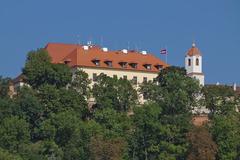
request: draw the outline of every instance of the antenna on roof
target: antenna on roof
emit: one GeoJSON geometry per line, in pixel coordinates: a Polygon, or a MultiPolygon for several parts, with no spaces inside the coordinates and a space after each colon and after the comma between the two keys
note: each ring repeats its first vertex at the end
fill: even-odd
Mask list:
{"type": "Polygon", "coordinates": [[[80,35],[77,35],[77,44],[80,45],[81,43],[80,39],[80,35]]]}
{"type": "Polygon", "coordinates": [[[138,51],[139,51],[138,46],[135,42],[135,50],[138,51]]]}
{"type": "Polygon", "coordinates": [[[128,41],[127,49],[130,50],[130,42],[128,41]]]}
{"type": "Polygon", "coordinates": [[[105,45],[103,43],[103,36],[101,36],[100,39],[100,46],[101,46],[105,45]]]}
{"type": "Polygon", "coordinates": [[[89,36],[87,43],[88,46],[92,46],[93,42],[92,44],[92,38],[93,37],[89,36]]]}

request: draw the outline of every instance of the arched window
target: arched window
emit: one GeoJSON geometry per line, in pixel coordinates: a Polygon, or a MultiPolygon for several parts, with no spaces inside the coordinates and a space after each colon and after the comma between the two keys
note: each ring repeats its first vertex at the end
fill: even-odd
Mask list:
{"type": "Polygon", "coordinates": [[[191,66],[191,59],[188,59],[188,66],[191,66]]]}
{"type": "Polygon", "coordinates": [[[197,57],[196,61],[196,65],[199,66],[199,59],[197,57]]]}

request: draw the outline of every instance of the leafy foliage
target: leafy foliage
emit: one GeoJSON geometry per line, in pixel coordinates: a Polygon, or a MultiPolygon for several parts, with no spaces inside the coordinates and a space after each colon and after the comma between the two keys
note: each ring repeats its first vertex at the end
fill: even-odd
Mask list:
{"type": "Polygon", "coordinates": [[[63,64],[53,64],[51,63],[51,59],[48,54],[46,50],[42,49],[40,49],[36,51],[29,52],[25,66],[23,70],[23,74],[26,76],[26,80],[28,84],[34,88],[38,88],[40,86],[44,84],[49,84],[54,85],[58,87],[64,87],[71,81],[72,75],[70,69],[70,68],[63,64]]]}
{"type": "Polygon", "coordinates": [[[240,116],[239,112],[235,112],[238,105],[239,107],[239,95],[235,94],[235,93],[232,88],[231,88],[227,86],[208,86],[206,87],[205,87],[203,92],[205,96],[206,102],[207,107],[209,108],[211,112],[211,116],[210,117],[212,122],[210,126],[211,132],[216,143],[217,143],[218,147],[217,159],[223,160],[228,159],[238,159],[240,158],[239,153],[240,153],[239,149],[240,145],[240,126],[239,124],[240,116]]]}
{"type": "Polygon", "coordinates": [[[1,98],[6,97],[8,96],[9,88],[9,84],[11,79],[9,78],[4,78],[0,76],[0,98],[3,97],[1,98]]]}
{"type": "Polygon", "coordinates": [[[96,101],[96,107],[100,109],[103,108],[113,108],[118,111],[125,111],[123,112],[129,111],[129,109],[136,104],[137,100],[137,93],[135,89],[133,87],[130,82],[124,79],[111,78],[103,74],[100,74],[97,79],[97,83],[95,83],[92,90],[93,90],[93,96],[95,97],[96,101]]]}
{"type": "Polygon", "coordinates": [[[207,106],[211,111],[211,124],[209,125],[210,133],[204,128],[193,128],[191,123],[192,109],[199,104],[199,98],[202,94],[198,82],[188,77],[184,69],[177,67],[169,67],[162,70],[155,81],[141,84],[139,92],[128,80],[112,78],[102,74],[98,77],[92,88],[89,87],[90,81],[87,74],[81,70],[72,70],[64,64],[52,64],[47,52],[43,48],[29,53],[23,72],[29,85],[21,88],[15,96],[8,97],[8,89],[9,79],[0,78],[0,159],[33,160],[40,160],[59,159],[68,160],[77,159],[86,160],[90,159],[135,160],[169,160],[198,159],[239,159],[240,151],[240,138],[239,113],[234,112],[239,101],[239,97],[233,92],[226,88],[206,87],[202,90],[207,106]],[[144,94],[149,100],[143,105],[138,104],[138,93],[144,94]],[[88,98],[94,98],[96,103],[90,110],[87,102],[88,98]],[[215,158],[216,146],[213,139],[218,146],[217,158],[215,158]]]}

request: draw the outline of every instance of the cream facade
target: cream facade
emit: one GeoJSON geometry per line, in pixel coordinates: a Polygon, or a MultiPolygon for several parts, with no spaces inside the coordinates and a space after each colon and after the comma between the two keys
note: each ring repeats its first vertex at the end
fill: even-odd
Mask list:
{"type": "MultiPolygon", "coordinates": [[[[96,76],[100,75],[101,73],[105,74],[110,77],[118,76],[116,77],[119,78],[125,78],[130,81],[132,80],[136,82],[136,83],[134,86],[135,90],[139,89],[139,85],[145,81],[152,81],[158,76],[158,72],[151,72],[137,71],[127,70],[113,69],[109,68],[109,69],[104,68],[86,67],[78,67],[73,70],[79,69],[77,70],[81,70],[87,73],[91,82],[90,86],[92,87],[94,85],[96,76]]],[[[146,101],[141,93],[140,95],[139,93],[139,103],[142,104],[146,101]]],[[[92,98],[91,97],[89,101],[93,102],[95,100],[92,98]]]]}

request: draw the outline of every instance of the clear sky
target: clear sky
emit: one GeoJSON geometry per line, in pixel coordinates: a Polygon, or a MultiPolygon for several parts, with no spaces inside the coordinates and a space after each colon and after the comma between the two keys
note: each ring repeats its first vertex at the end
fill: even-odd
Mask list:
{"type": "Polygon", "coordinates": [[[142,50],[146,50],[165,60],[159,53],[160,47],[167,47],[169,53],[168,58],[168,62],[172,65],[183,66],[185,53],[191,46],[193,39],[203,55],[203,68],[206,78],[206,83],[215,83],[217,82],[229,84],[235,82],[240,83],[240,0],[0,0],[0,75],[14,77],[20,73],[25,61],[28,52],[45,46],[49,42],[80,43],[86,43],[89,39],[94,43],[102,45],[111,49],[121,49],[126,48],[142,50]]]}

